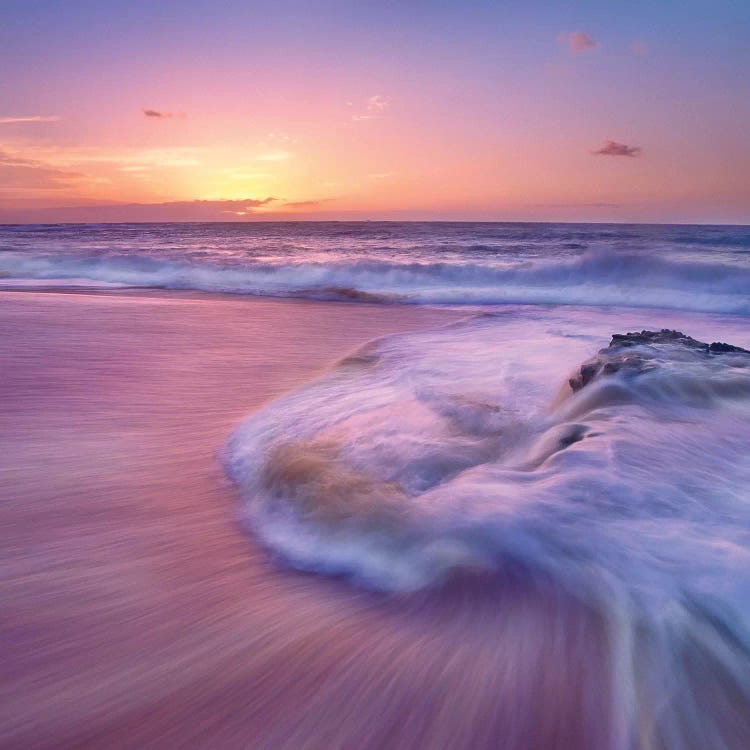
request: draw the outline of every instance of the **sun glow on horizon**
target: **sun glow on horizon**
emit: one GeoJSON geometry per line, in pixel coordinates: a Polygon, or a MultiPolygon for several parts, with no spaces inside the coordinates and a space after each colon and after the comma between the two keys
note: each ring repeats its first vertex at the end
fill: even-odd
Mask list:
{"type": "Polygon", "coordinates": [[[20,23],[0,54],[8,84],[0,96],[0,220],[54,220],[57,206],[96,221],[98,204],[119,204],[125,220],[129,204],[202,203],[228,201],[249,201],[248,210],[230,213],[239,220],[261,215],[356,218],[463,218],[543,220],[750,221],[750,150],[742,123],[750,120],[750,97],[737,96],[747,82],[737,71],[750,67],[750,45],[740,45],[742,28],[750,28],[750,13],[718,6],[709,18],[696,10],[678,18],[634,13],[626,26],[589,7],[586,18],[522,9],[502,14],[488,3],[467,13],[452,2],[415,20],[396,8],[368,9],[363,28],[343,14],[309,14],[306,26],[292,29],[274,9],[257,30],[241,3],[231,23],[219,14],[201,24],[187,12],[172,26],[140,33],[152,10],[138,1],[127,18],[114,8],[100,11],[111,21],[105,34],[92,37],[84,16],[76,22],[48,7],[20,23]],[[30,72],[23,61],[41,54],[45,44],[54,68],[30,72]],[[113,62],[112,51],[141,48],[144,61],[113,62]],[[128,87],[112,89],[100,73],[122,76],[128,87]],[[57,55],[77,45],[77,55],[57,55]]]}

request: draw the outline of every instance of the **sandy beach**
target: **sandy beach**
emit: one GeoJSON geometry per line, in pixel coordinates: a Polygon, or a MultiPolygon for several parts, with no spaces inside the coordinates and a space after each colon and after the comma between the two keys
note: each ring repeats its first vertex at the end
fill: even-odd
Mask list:
{"type": "Polygon", "coordinates": [[[600,669],[595,622],[559,597],[514,590],[512,572],[504,582],[501,610],[496,592],[467,588],[413,597],[379,596],[280,567],[238,526],[236,492],[224,477],[216,454],[234,424],[266,401],[314,376],[358,345],[376,336],[449,322],[461,313],[428,309],[157,294],[71,294],[4,292],[0,296],[2,334],[2,538],[3,664],[0,741],[3,747],[431,748],[499,747],[530,748],[618,746],[607,718],[609,696],[584,672],[600,669]]]}

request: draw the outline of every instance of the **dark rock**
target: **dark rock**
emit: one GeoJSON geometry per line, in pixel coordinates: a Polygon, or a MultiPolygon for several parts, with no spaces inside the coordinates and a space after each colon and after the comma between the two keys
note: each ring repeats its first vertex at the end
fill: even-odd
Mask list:
{"type": "Polygon", "coordinates": [[[612,340],[609,346],[610,349],[617,346],[633,346],[645,344],[651,345],[658,344],[674,344],[684,346],[687,348],[699,350],[708,350],[708,344],[699,341],[678,331],[667,329],[663,329],[659,331],[650,331],[644,330],[640,332],[629,332],[626,334],[617,334],[613,335],[612,340]]]}
{"type": "Polygon", "coordinates": [[[750,353],[750,351],[744,349],[740,347],[735,346],[720,342],[712,342],[709,347],[709,352],[718,354],[723,353],[750,353]]]}
{"type": "Polygon", "coordinates": [[[655,368],[659,350],[677,347],[694,352],[696,356],[707,357],[729,353],[750,354],[748,350],[721,342],[709,344],[697,340],[681,332],[668,329],[656,331],[629,332],[625,334],[614,334],[608,347],[599,351],[597,356],[582,364],[578,371],[569,381],[570,386],[574,392],[579,390],[598,377],[610,375],[622,371],[630,375],[636,375],[655,368]],[[632,350],[638,346],[637,352],[632,350]]]}

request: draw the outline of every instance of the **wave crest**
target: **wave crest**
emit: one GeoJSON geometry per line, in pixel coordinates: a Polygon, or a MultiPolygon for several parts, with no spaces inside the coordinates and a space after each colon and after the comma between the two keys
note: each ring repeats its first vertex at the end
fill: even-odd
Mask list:
{"type": "Polygon", "coordinates": [[[62,280],[79,279],[95,283],[275,296],[299,296],[352,301],[451,304],[560,304],[656,307],[750,315],[750,267],[721,261],[700,261],[597,250],[571,258],[538,259],[512,262],[505,260],[425,262],[398,262],[372,259],[317,261],[292,261],[186,262],[135,254],[108,256],[45,255],[7,252],[0,255],[0,272],[15,279],[62,280]]]}

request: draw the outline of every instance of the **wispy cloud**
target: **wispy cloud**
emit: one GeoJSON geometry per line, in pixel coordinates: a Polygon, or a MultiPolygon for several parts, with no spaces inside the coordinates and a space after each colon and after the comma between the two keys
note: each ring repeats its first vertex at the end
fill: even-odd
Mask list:
{"type": "Polygon", "coordinates": [[[642,153],[642,149],[636,146],[632,146],[607,139],[598,149],[592,151],[591,153],[596,156],[629,157],[637,157],[642,153]]]}
{"type": "Polygon", "coordinates": [[[225,173],[229,179],[238,180],[261,180],[268,179],[272,177],[271,173],[251,172],[237,171],[234,169],[226,169],[225,173]]]}
{"type": "Polygon", "coordinates": [[[58,116],[47,116],[35,115],[33,116],[0,117],[0,124],[36,123],[43,123],[56,122],[62,119],[58,116]]]}
{"type": "Polygon", "coordinates": [[[368,98],[365,107],[365,111],[361,113],[352,116],[352,121],[359,121],[375,119],[382,116],[385,111],[391,106],[391,100],[384,95],[376,94],[368,98]]]}
{"type": "Polygon", "coordinates": [[[71,171],[62,170],[46,163],[17,156],[4,151],[0,151],[0,191],[15,192],[33,190],[61,190],[71,187],[86,176],[82,173],[71,171]]]}
{"type": "Polygon", "coordinates": [[[558,41],[565,46],[574,54],[578,54],[590,51],[598,47],[599,43],[588,34],[581,31],[576,31],[572,32],[563,32],[558,35],[558,41]]]}
{"type": "Polygon", "coordinates": [[[201,150],[195,147],[144,149],[120,149],[110,150],[94,148],[58,148],[52,147],[45,150],[37,149],[37,153],[43,153],[53,162],[68,165],[91,164],[112,165],[123,171],[145,171],[149,169],[194,167],[201,165],[201,150]]]}
{"type": "MultiPolygon", "coordinates": [[[[232,200],[195,200],[152,203],[118,203],[99,205],[85,205],[45,209],[45,220],[53,221],[98,222],[176,222],[240,220],[261,210],[277,199],[270,197],[262,199],[251,198],[232,200]]],[[[33,215],[21,217],[25,220],[35,220],[33,215]]]]}
{"type": "Polygon", "coordinates": [[[295,141],[288,133],[280,132],[273,131],[266,134],[266,138],[263,145],[268,145],[272,143],[280,144],[291,143],[295,141]]]}
{"type": "Polygon", "coordinates": [[[175,157],[149,158],[147,154],[142,159],[136,158],[130,161],[134,163],[126,163],[119,167],[119,171],[130,172],[143,172],[171,168],[186,168],[198,166],[202,163],[198,159],[175,157]]]}
{"type": "Polygon", "coordinates": [[[240,217],[245,216],[278,200],[273,197],[268,197],[264,199],[224,200],[216,201],[198,200],[186,202],[166,204],[161,204],[162,207],[178,207],[193,210],[197,208],[201,210],[207,209],[209,212],[218,208],[223,214],[230,214],[240,217]]]}
{"type": "Polygon", "coordinates": [[[208,222],[249,221],[273,217],[301,218],[307,212],[313,212],[336,198],[329,198],[287,201],[283,199],[269,196],[265,198],[246,198],[219,200],[204,199],[142,203],[92,203],[35,209],[31,208],[0,211],[0,220],[32,223],[40,220],[52,222],[208,222]]]}
{"type": "Polygon", "coordinates": [[[386,97],[382,95],[375,95],[368,98],[367,108],[369,111],[376,112],[382,112],[390,106],[390,100],[386,97]]]}
{"type": "Polygon", "coordinates": [[[279,161],[283,161],[291,158],[292,154],[290,152],[282,150],[275,150],[259,154],[254,158],[258,161],[267,161],[272,162],[279,161]]]}
{"type": "MultiPolygon", "coordinates": [[[[57,144],[28,142],[20,146],[5,146],[4,151],[13,155],[16,160],[23,160],[23,167],[51,170],[46,181],[47,188],[62,188],[66,183],[71,188],[91,187],[106,180],[116,186],[120,180],[127,180],[130,185],[134,179],[141,181],[158,177],[170,180],[170,175],[200,167],[211,155],[199,147],[172,147],[148,149],[136,148],[103,148],[95,146],[64,146],[57,144]]],[[[11,181],[6,158],[4,176],[0,180],[0,188],[9,189],[22,179],[18,169],[11,181]]],[[[24,184],[30,184],[31,176],[25,171],[23,178],[24,184]]],[[[99,195],[102,191],[94,187],[93,192],[99,195]]],[[[38,178],[43,173],[37,172],[38,178]]],[[[0,142],[0,150],[4,149],[0,142]]],[[[21,166],[20,162],[14,166],[21,166]]]]}
{"type": "Polygon", "coordinates": [[[288,201],[283,204],[285,208],[312,208],[317,207],[324,203],[328,202],[333,199],[329,198],[327,199],[306,200],[296,201],[288,201]]]}
{"type": "Polygon", "coordinates": [[[593,208],[600,209],[615,209],[620,208],[620,204],[608,202],[593,202],[591,203],[534,203],[526,204],[526,208],[557,209],[593,208]]]}

